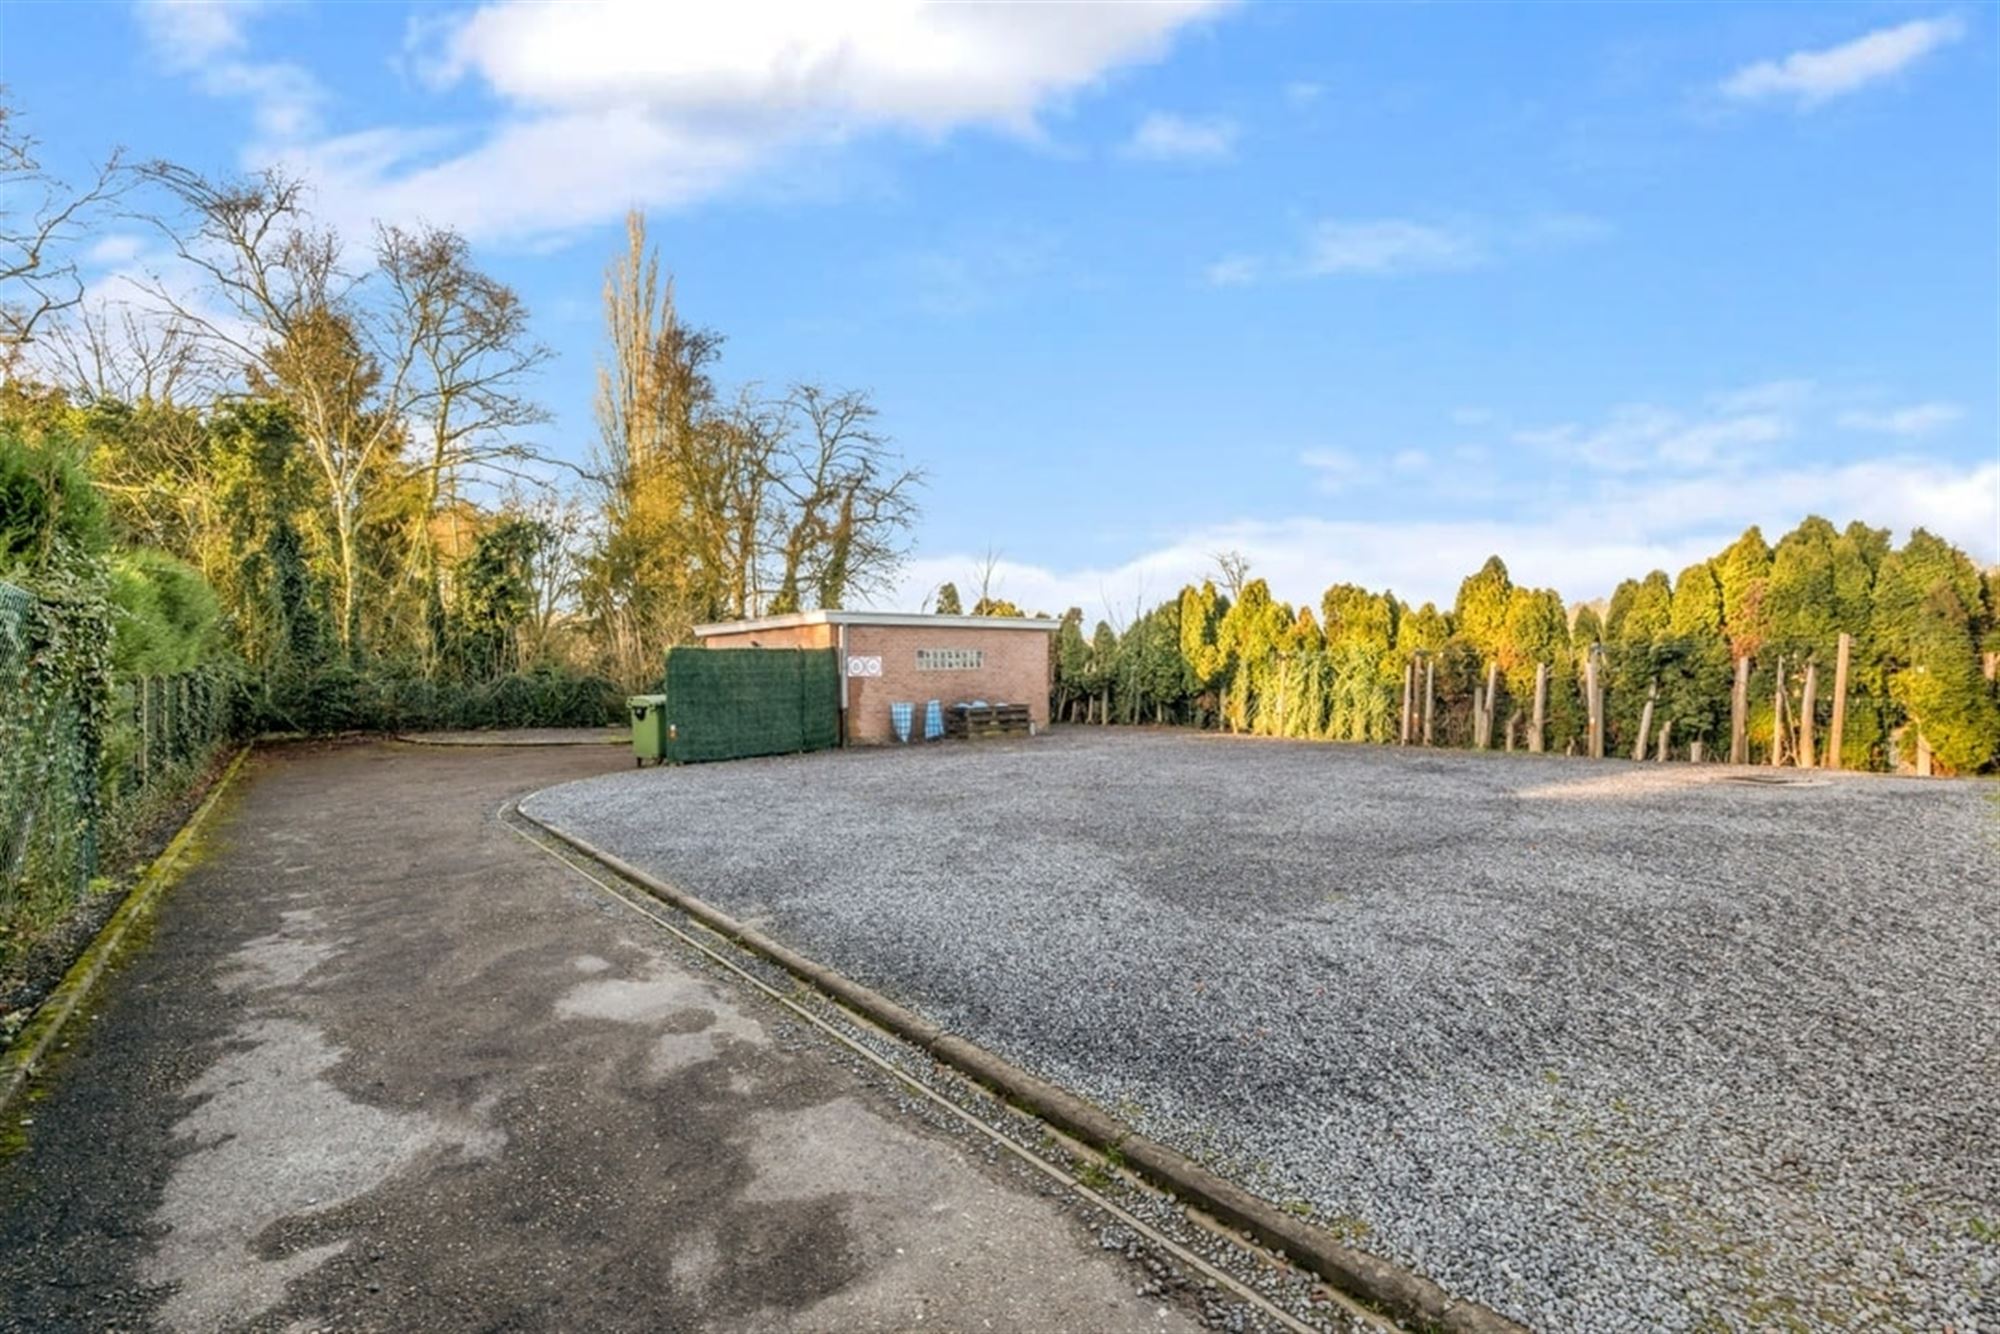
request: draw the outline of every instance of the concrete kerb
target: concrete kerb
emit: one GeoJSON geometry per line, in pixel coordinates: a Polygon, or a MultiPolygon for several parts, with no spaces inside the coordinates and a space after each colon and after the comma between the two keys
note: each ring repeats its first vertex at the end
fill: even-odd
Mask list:
{"type": "Polygon", "coordinates": [[[590,746],[622,746],[631,744],[631,734],[597,734],[608,729],[547,729],[553,731],[574,731],[576,735],[564,737],[550,736],[521,736],[498,732],[483,734],[475,730],[456,733],[401,732],[390,734],[390,739],[402,744],[438,748],[468,748],[527,749],[590,746]]]}
{"type": "Polygon", "coordinates": [[[162,892],[175,881],[190,844],[245,762],[252,748],[243,746],[167,846],[146,866],[123,900],[13,1042],[0,1056],[0,1116],[7,1114],[39,1068],[42,1061],[71,1018],[93,994],[132,929],[151,912],[162,892]]]}
{"type": "Polygon", "coordinates": [[[536,818],[515,804],[512,810],[529,823],[730,940],[766,958],[885,1029],[1097,1151],[1118,1156],[1131,1169],[1229,1227],[1239,1229],[1347,1294],[1412,1327],[1449,1334],[1528,1334],[1525,1327],[1477,1303],[1454,1298],[1434,1281],[1405,1267],[1342,1244],[1328,1234],[1229,1181],[1182,1154],[1138,1132],[1101,1109],[926,1019],[866,986],[813,961],[685,891],[559,827],[536,818]]]}

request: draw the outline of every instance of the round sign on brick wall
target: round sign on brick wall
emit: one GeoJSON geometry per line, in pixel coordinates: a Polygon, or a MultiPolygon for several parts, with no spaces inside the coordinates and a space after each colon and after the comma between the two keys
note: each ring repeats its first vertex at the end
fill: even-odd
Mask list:
{"type": "Polygon", "coordinates": [[[852,677],[881,677],[883,669],[881,656],[850,656],[847,660],[847,676],[852,677]]]}

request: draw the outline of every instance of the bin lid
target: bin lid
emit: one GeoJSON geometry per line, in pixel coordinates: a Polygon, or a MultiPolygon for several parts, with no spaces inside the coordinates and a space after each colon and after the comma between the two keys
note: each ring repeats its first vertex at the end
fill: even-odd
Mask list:
{"type": "Polygon", "coordinates": [[[627,700],[628,707],[635,708],[651,706],[663,706],[666,701],[666,696],[662,694],[631,695],[627,700]]]}

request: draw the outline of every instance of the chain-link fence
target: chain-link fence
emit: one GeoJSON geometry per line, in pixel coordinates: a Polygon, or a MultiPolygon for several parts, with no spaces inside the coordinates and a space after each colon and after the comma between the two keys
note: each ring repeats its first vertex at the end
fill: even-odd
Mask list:
{"type": "Polygon", "coordinates": [[[202,671],[158,676],[65,675],[51,646],[76,635],[76,626],[63,623],[64,608],[0,582],[0,965],[39,931],[56,921],[89,890],[103,845],[115,848],[184,791],[232,727],[233,682],[221,673],[202,671]]]}
{"type": "Polygon", "coordinates": [[[5,957],[7,938],[51,920],[83,893],[96,870],[99,830],[97,783],[99,756],[86,721],[86,700],[39,669],[36,652],[38,604],[31,594],[10,585],[0,584],[0,957],[5,957]]]}
{"type": "Polygon", "coordinates": [[[115,679],[112,734],[109,743],[115,763],[110,776],[115,796],[127,797],[164,780],[179,782],[187,766],[205,759],[216,742],[228,734],[232,723],[233,684],[220,673],[197,671],[171,675],[125,675],[115,679]]]}

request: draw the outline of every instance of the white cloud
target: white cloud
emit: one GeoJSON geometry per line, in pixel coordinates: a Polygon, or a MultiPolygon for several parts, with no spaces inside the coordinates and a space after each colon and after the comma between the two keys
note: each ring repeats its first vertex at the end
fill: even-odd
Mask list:
{"type": "Polygon", "coordinates": [[[83,257],[86,264],[95,267],[127,266],[145,251],[151,238],[143,234],[126,232],[112,232],[102,236],[86,249],[83,257]]]}
{"type": "Polygon", "coordinates": [[[1788,419],[1778,413],[1753,413],[1700,422],[1673,432],[1657,444],[1658,456],[1664,462],[1685,467],[1708,465],[1727,455],[1756,446],[1775,443],[1791,435],[1792,427],[1788,419]]]}
{"type": "Polygon", "coordinates": [[[1797,411],[1813,398],[1818,388],[1813,380],[1799,378],[1788,378],[1768,381],[1710,395],[1708,401],[1713,408],[1721,412],[1797,411]]]}
{"type": "Polygon", "coordinates": [[[269,7],[258,0],[141,0],[135,10],[152,50],[167,68],[192,78],[198,87],[211,96],[242,99],[251,105],[253,122],[260,137],[267,141],[292,139],[315,131],[326,94],[317,81],[304,68],[291,63],[246,60],[249,22],[269,7]]]}
{"type": "MultiPolygon", "coordinates": [[[[1619,580],[1660,568],[1672,573],[1723,548],[1752,522],[1772,538],[1816,512],[1841,525],[1855,518],[1904,533],[1923,525],[1965,548],[1978,562],[2000,560],[2000,462],[1965,466],[1891,456],[1837,467],[1777,467],[1748,473],[1684,478],[1662,484],[1651,479],[1608,478],[1520,518],[1464,521],[1413,519],[1403,514],[1351,520],[1303,516],[1222,523],[1189,531],[1115,564],[1067,569],[1011,562],[1001,567],[1003,593],[1027,609],[1054,612],[1080,605],[1091,619],[1112,614],[1121,618],[1172,595],[1184,584],[1212,576],[1214,551],[1240,550],[1280,598],[1313,604],[1328,585],[1341,580],[1392,589],[1407,600],[1450,603],[1459,582],[1492,554],[1501,554],[1516,582],[1556,587],[1571,601],[1605,596],[1619,580]]],[[[911,561],[899,590],[882,605],[915,607],[927,589],[946,579],[962,580],[979,562],[969,553],[945,552],[911,561]]]]}
{"type": "Polygon", "coordinates": [[[1152,161],[1213,162],[1225,160],[1232,155],[1239,133],[1236,123],[1224,117],[1193,118],[1154,111],[1143,118],[1121,150],[1126,157],[1152,161]]]}
{"type": "MultiPolygon", "coordinates": [[[[1050,612],[1081,605],[1092,618],[1169,596],[1185,583],[1210,576],[1213,551],[1240,549],[1277,595],[1295,603],[1315,601],[1329,583],[1348,580],[1417,600],[1450,601],[1461,578],[1497,552],[1519,582],[1558,587],[1572,601],[1607,595],[1619,580],[1662,568],[1672,573],[1723,548],[1753,522],[1772,540],[1815,512],[1841,525],[1856,519],[1904,534],[1920,525],[1958,544],[1981,564],[2000,560],[2000,460],[1961,461],[1900,452],[1830,463],[1822,453],[1784,450],[1788,439],[1816,437],[1844,396],[1793,377],[1702,395],[1683,410],[1636,402],[1615,408],[1594,425],[1571,423],[1510,432],[1513,456],[1472,443],[1442,450],[1314,447],[1296,457],[1325,512],[1219,522],[1173,534],[1116,563],[1072,569],[1018,563],[1009,567],[1009,598],[1050,612]],[[1424,477],[1421,493],[1408,488],[1413,473],[1424,477]]],[[[902,594],[914,606],[925,579],[961,578],[973,559],[950,552],[914,561],[902,594]]],[[[1452,413],[1465,426],[1498,430],[1499,416],[1477,406],[1452,413]]]]}
{"type": "Polygon", "coordinates": [[[1314,474],[1318,488],[1326,493],[1337,493],[1372,478],[1373,462],[1366,463],[1351,453],[1343,450],[1320,448],[1305,451],[1299,455],[1299,463],[1314,474]]]}
{"type": "Polygon", "coordinates": [[[1325,95],[1326,89],[1323,83],[1310,80],[1295,80],[1284,84],[1283,96],[1288,106],[1296,110],[1302,110],[1320,102],[1325,95]]]}
{"type": "Polygon", "coordinates": [[[1839,415],[1835,422],[1844,429],[1906,437],[1915,437],[1929,434],[1959,421],[1964,413],[1957,405],[1945,402],[1927,402],[1887,411],[1851,410],[1839,415]]]}
{"type": "Polygon", "coordinates": [[[1485,258],[1481,244],[1464,231],[1403,220],[1392,219],[1361,221],[1321,221],[1309,231],[1303,258],[1303,271],[1309,275],[1354,274],[1382,274],[1466,268],[1482,263],[1485,258]]]}
{"type": "Polygon", "coordinates": [[[244,23],[264,7],[252,0],[231,3],[226,0],[144,0],[136,6],[138,17],[157,53],[180,69],[191,69],[202,63],[229,56],[246,46],[244,23]]]}
{"type": "Polygon", "coordinates": [[[1171,0],[1167,3],[1010,7],[857,1],[694,7],[625,0],[553,4],[497,0],[458,18],[418,24],[409,60],[434,88],[475,80],[506,107],[496,125],[477,131],[405,124],[320,139],[311,132],[310,102],[277,66],[243,62],[244,36],[239,14],[190,4],[143,12],[157,43],[211,93],[258,97],[264,142],[252,147],[259,163],[274,156],[312,174],[324,204],[345,222],[420,217],[480,236],[535,236],[613,217],[633,204],[673,207],[710,197],[784,163],[790,155],[883,131],[937,137],[974,125],[1032,138],[1044,113],[1125,67],[1163,57],[1178,32],[1225,7],[1228,0],[1171,0]],[[201,52],[224,55],[232,69],[216,73],[200,63],[201,52]]]}
{"type": "Polygon", "coordinates": [[[1232,255],[1223,258],[1209,265],[1203,274],[1212,286],[1240,286],[1255,282],[1262,272],[1262,262],[1254,256],[1232,255]]]}
{"type": "Polygon", "coordinates": [[[1028,7],[812,0],[703,7],[660,5],[648,0],[606,0],[558,5],[504,1],[483,5],[446,35],[438,73],[447,81],[473,70],[497,95],[529,107],[641,106],[669,114],[754,121],[816,117],[860,123],[894,123],[943,132],[968,123],[1004,124],[1027,131],[1045,101],[1089,85],[1111,68],[1163,55],[1175,29],[1218,6],[1210,0],[1170,0],[1161,4],[1028,7]]]}
{"type": "MultiPolygon", "coordinates": [[[[1556,459],[1602,473],[1633,473],[1663,469],[1674,470],[1753,463],[1760,457],[1757,447],[1773,445],[1796,433],[1796,416],[1784,411],[1711,411],[1689,414],[1641,403],[1615,407],[1601,424],[1587,427],[1572,423],[1517,430],[1510,436],[1514,443],[1556,459]]],[[[1740,407],[1747,401],[1737,395],[1717,395],[1709,401],[1719,408],[1740,407]]]]}
{"type": "Polygon", "coordinates": [[[1403,218],[1322,219],[1308,225],[1290,253],[1265,256],[1235,254],[1209,265],[1205,274],[1212,285],[1235,285],[1268,278],[1306,279],[1333,276],[1380,276],[1461,270],[1479,267],[1503,256],[1589,243],[1610,235],[1609,224],[1582,214],[1544,214],[1520,222],[1496,223],[1472,220],[1448,224],[1403,218]]]}
{"type": "Polygon", "coordinates": [[[1877,30],[1843,44],[1819,50],[1795,52],[1779,60],[1760,61],[1735,71],[1720,87],[1725,97],[1740,101],[1754,101],[1777,97],[1789,98],[1807,109],[1894,75],[1930,53],[1963,37],[1965,26],[1956,16],[1917,20],[1877,30]]]}

